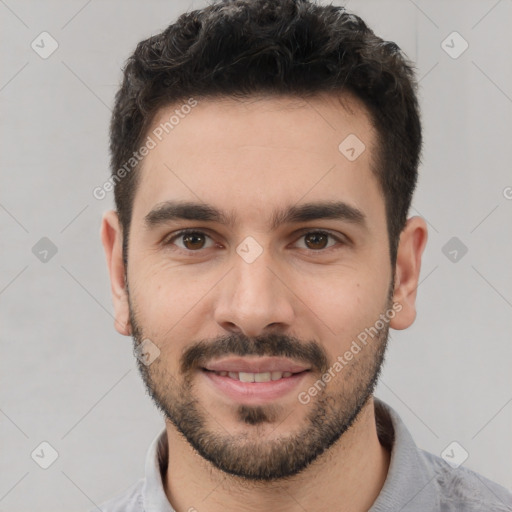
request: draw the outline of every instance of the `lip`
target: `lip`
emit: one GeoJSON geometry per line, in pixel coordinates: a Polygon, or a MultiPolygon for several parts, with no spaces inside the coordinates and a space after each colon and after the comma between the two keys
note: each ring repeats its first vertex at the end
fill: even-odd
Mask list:
{"type": "Polygon", "coordinates": [[[203,368],[207,370],[219,372],[223,371],[255,373],[270,372],[275,371],[297,373],[303,372],[310,369],[310,367],[298,363],[286,358],[278,357],[234,357],[230,356],[207,363],[203,368]]]}
{"type": "Polygon", "coordinates": [[[203,369],[199,372],[207,381],[207,385],[238,403],[254,405],[264,404],[278,399],[290,393],[295,389],[299,388],[300,384],[303,380],[310,372],[307,370],[294,374],[289,377],[284,377],[276,381],[260,382],[243,382],[232,378],[228,376],[222,376],[210,371],[203,369]]]}

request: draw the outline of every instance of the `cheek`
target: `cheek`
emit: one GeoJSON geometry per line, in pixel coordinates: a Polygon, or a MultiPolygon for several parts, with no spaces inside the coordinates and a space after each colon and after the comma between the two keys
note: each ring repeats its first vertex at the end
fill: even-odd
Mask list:
{"type": "Polygon", "coordinates": [[[208,288],[208,275],[193,274],[189,269],[169,265],[164,258],[154,258],[148,257],[141,261],[133,278],[130,282],[130,288],[133,296],[137,297],[138,312],[154,319],[160,317],[167,318],[167,324],[174,317],[183,315],[194,303],[198,301],[208,288]]]}
{"type": "Polygon", "coordinates": [[[130,282],[130,298],[135,311],[137,321],[145,336],[156,341],[163,350],[175,352],[181,351],[191,340],[198,339],[207,319],[211,314],[211,302],[207,300],[209,292],[219,281],[222,274],[218,277],[216,272],[192,272],[190,268],[170,267],[166,262],[146,257],[143,268],[139,268],[137,274],[130,282]]]}
{"type": "Polygon", "coordinates": [[[382,276],[372,276],[359,273],[352,275],[346,272],[331,272],[327,279],[320,280],[316,278],[306,279],[301,279],[300,297],[305,297],[304,301],[314,315],[319,318],[327,351],[339,353],[346,345],[350,345],[352,339],[367,327],[372,326],[379,317],[386,305],[389,282],[382,276]]]}

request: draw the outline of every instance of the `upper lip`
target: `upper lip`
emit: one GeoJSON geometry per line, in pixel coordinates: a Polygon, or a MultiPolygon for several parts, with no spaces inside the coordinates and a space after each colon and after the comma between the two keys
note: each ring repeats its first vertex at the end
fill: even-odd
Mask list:
{"type": "Polygon", "coordinates": [[[283,372],[299,373],[310,369],[309,367],[286,358],[276,357],[258,357],[254,358],[242,357],[225,357],[205,364],[202,368],[212,371],[220,372],[221,371],[236,372],[259,373],[278,371],[283,372]]]}

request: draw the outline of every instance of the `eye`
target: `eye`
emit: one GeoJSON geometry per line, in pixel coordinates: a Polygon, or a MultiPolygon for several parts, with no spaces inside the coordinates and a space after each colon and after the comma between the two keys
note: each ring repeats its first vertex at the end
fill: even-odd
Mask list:
{"type": "Polygon", "coordinates": [[[309,250],[318,251],[331,248],[338,242],[342,242],[341,239],[327,232],[321,231],[311,231],[302,235],[300,238],[304,240],[305,247],[302,247],[309,250]],[[333,242],[329,244],[329,239],[333,242]]]}
{"type": "MultiPolygon", "coordinates": [[[[169,246],[173,245],[186,252],[196,252],[216,246],[216,244],[209,235],[202,231],[191,229],[185,229],[174,234],[169,238],[164,241],[164,245],[169,246]]],[[[299,242],[296,242],[300,248],[315,252],[325,251],[335,246],[340,243],[344,244],[345,242],[342,237],[338,237],[328,232],[317,230],[319,231],[309,231],[302,234],[298,239],[304,241],[301,248],[299,242]]]]}
{"type": "Polygon", "coordinates": [[[193,252],[211,247],[215,245],[212,239],[208,235],[203,232],[194,230],[183,230],[164,241],[165,245],[176,245],[177,247],[186,251],[193,252]],[[210,245],[206,245],[208,241],[210,241],[210,245]]]}

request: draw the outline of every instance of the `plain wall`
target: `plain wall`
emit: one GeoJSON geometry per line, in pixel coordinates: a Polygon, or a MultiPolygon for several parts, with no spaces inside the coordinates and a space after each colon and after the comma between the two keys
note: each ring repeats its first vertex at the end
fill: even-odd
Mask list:
{"type": "MultiPolygon", "coordinates": [[[[0,511],[25,512],[29,510],[84,511],[127,488],[144,475],[144,460],[149,444],[165,424],[144,389],[135,365],[131,339],[118,335],[113,326],[110,287],[99,235],[101,214],[112,206],[112,194],[100,202],[91,193],[108,178],[108,127],[113,99],[121,77],[120,69],[138,41],[164,29],[181,12],[206,5],[202,2],[168,1],[9,1],[0,3],[2,71],[0,81],[1,121],[1,163],[0,214],[1,231],[0,296],[1,312],[0,511]],[[55,463],[44,471],[32,460],[31,453],[45,440],[60,453],[55,463]],[[42,31],[48,31],[60,46],[49,58],[43,60],[30,46],[42,31]],[[44,236],[51,240],[58,252],[46,262],[39,261],[32,249],[44,236]]],[[[376,395],[398,410],[419,446],[439,455],[455,439],[470,453],[464,465],[512,489],[512,342],[512,171],[512,66],[511,1],[351,0],[346,7],[362,16],[380,37],[395,41],[417,65],[425,142],[419,184],[410,215],[422,215],[429,223],[430,236],[423,262],[416,323],[407,331],[392,332],[387,360],[376,395]],[[440,43],[457,30],[470,46],[457,60],[447,55],[440,43]],[[442,249],[455,236],[468,248],[467,254],[453,263],[442,249]]]]}

